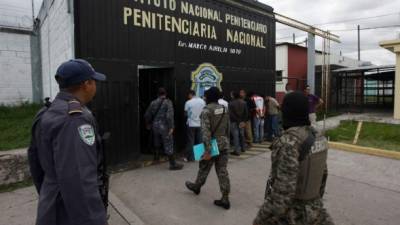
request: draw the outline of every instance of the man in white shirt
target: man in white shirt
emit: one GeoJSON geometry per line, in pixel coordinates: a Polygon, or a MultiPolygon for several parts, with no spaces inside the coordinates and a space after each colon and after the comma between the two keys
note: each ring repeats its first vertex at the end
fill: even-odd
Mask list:
{"type": "Polygon", "coordinates": [[[253,112],[252,111],[253,123],[254,139],[254,143],[262,143],[264,138],[264,125],[265,111],[264,98],[256,94],[254,94],[250,99],[254,102],[255,108],[253,112]]]}
{"type": "Polygon", "coordinates": [[[218,101],[218,105],[219,104],[223,106],[227,109],[228,109],[228,107],[229,103],[225,100],[224,99],[222,96],[218,101]]]}
{"type": "Polygon", "coordinates": [[[184,108],[187,119],[187,143],[186,156],[185,161],[194,161],[193,150],[193,145],[198,144],[202,142],[202,136],[200,126],[201,126],[200,115],[202,111],[205,106],[204,100],[196,96],[195,92],[191,89],[188,94],[188,100],[185,104],[184,108]]]}

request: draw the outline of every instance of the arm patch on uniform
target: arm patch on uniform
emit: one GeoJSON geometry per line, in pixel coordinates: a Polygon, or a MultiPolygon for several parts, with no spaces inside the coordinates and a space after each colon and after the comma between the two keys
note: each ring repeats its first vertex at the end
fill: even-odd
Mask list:
{"type": "Polygon", "coordinates": [[[214,115],[219,115],[224,113],[224,108],[219,108],[214,110],[214,115]]]}
{"type": "Polygon", "coordinates": [[[78,131],[81,138],[87,145],[92,146],[95,142],[95,135],[94,130],[92,126],[88,124],[85,124],[78,127],[78,131]]]}
{"type": "Polygon", "coordinates": [[[325,137],[320,137],[322,138],[317,138],[314,144],[311,148],[311,153],[314,154],[325,151],[328,149],[329,149],[328,142],[325,137]]]}

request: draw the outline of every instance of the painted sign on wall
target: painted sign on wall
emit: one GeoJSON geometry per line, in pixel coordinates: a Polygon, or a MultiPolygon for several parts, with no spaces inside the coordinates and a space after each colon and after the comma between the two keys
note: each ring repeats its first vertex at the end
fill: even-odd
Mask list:
{"type": "Polygon", "coordinates": [[[192,83],[192,87],[191,89],[195,91],[197,96],[201,96],[200,97],[204,96],[204,92],[210,88],[213,87],[218,87],[221,91],[221,82],[223,78],[223,77],[222,73],[218,72],[217,68],[211,64],[209,63],[202,63],[196,70],[192,72],[191,79],[192,83]]]}

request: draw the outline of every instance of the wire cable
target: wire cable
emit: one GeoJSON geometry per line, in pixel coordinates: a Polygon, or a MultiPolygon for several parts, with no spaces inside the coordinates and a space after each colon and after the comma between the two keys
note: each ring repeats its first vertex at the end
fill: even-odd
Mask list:
{"type": "MultiPolygon", "coordinates": [[[[343,23],[347,22],[351,22],[355,21],[371,19],[385,17],[389,16],[398,15],[400,16],[400,12],[394,12],[396,13],[384,14],[375,16],[365,17],[351,19],[343,20],[334,21],[323,23],[317,24],[313,24],[313,26],[317,26],[333,24],[343,23]]],[[[277,31],[292,29],[294,28],[283,28],[281,29],[277,29],[277,31]]]]}
{"type": "MultiPolygon", "coordinates": [[[[382,29],[387,28],[400,27],[400,24],[395,24],[393,25],[380,26],[374,27],[370,27],[360,28],[360,30],[365,30],[382,29]]],[[[335,30],[331,30],[329,31],[335,32],[350,31],[354,31],[358,30],[357,28],[354,28],[350,29],[343,29],[335,30]]]]}

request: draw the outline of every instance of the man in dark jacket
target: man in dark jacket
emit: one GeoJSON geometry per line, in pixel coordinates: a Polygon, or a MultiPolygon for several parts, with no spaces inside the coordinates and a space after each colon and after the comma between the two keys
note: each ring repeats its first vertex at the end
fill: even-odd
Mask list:
{"type": "Polygon", "coordinates": [[[233,137],[234,147],[234,151],[230,154],[234,155],[239,156],[241,151],[244,152],[245,150],[245,145],[244,132],[245,124],[248,119],[248,111],[246,102],[242,99],[241,100],[240,96],[238,92],[231,92],[231,96],[233,100],[229,103],[229,113],[231,124],[231,133],[233,137]]]}
{"type": "Polygon", "coordinates": [[[101,140],[95,118],[85,105],[91,101],[96,92],[96,80],[105,80],[105,75],[95,72],[92,66],[84,60],[76,59],[63,63],[57,70],[56,79],[61,89],[51,105],[44,108],[37,114],[32,129],[32,141],[28,153],[31,174],[39,196],[36,225],[107,225],[106,210],[99,189],[102,184],[100,168],[103,167],[101,140]]]}
{"type": "Polygon", "coordinates": [[[251,98],[252,94],[253,93],[247,93],[244,89],[240,90],[240,98],[244,100],[246,102],[247,106],[248,114],[248,118],[245,124],[244,132],[245,134],[245,140],[248,147],[251,147],[253,142],[253,136],[252,121],[251,123],[252,117],[252,112],[255,110],[256,106],[254,102],[251,98]]]}

